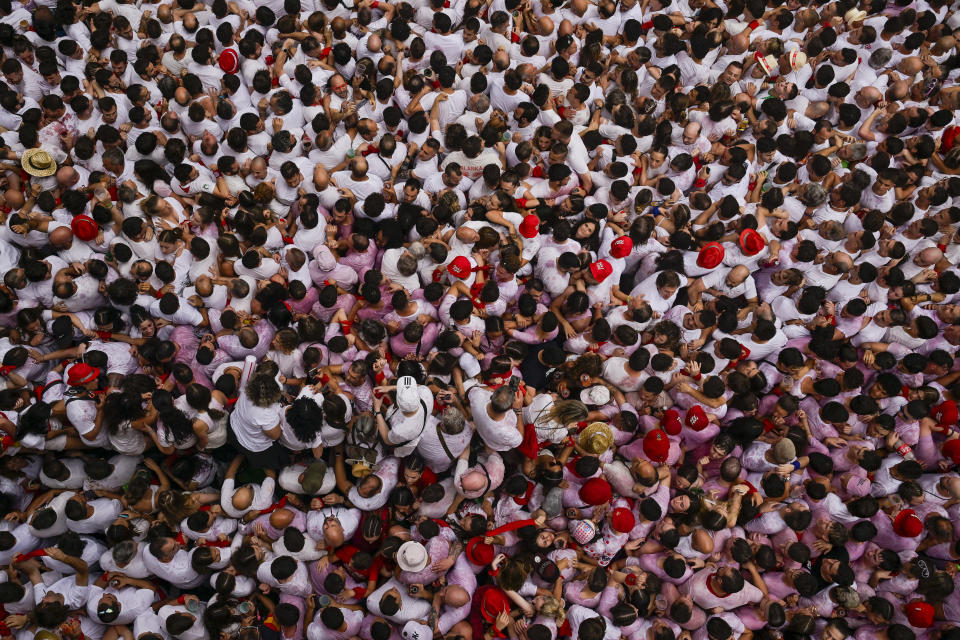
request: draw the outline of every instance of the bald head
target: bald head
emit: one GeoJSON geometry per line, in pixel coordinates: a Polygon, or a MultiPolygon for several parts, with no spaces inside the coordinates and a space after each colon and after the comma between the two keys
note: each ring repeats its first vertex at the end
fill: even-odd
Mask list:
{"type": "Polygon", "coordinates": [[[49,237],[50,244],[57,248],[67,248],[72,244],[73,234],[69,227],[59,227],[50,232],[49,237]]]}
{"type": "Polygon", "coordinates": [[[176,102],[182,106],[186,106],[190,100],[190,96],[188,91],[184,87],[180,87],[175,90],[174,98],[176,102]]]}
{"type": "Polygon", "coordinates": [[[910,84],[909,81],[903,80],[899,80],[890,85],[886,93],[886,98],[888,102],[902,101],[908,94],[910,84]]]}
{"type": "Polygon", "coordinates": [[[736,55],[744,53],[748,48],[750,43],[749,36],[744,33],[740,33],[730,38],[728,48],[731,54],[736,55]]]}
{"type": "Polygon", "coordinates": [[[57,183],[61,186],[70,188],[75,185],[80,175],[71,167],[62,167],[57,170],[56,177],[57,183]]]}
{"type": "Polygon", "coordinates": [[[553,20],[547,16],[543,16],[537,22],[540,34],[544,36],[552,34],[554,30],[555,26],[553,20]]]}
{"type": "Polygon", "coordinates": [[[487,479],[485,475],[479,471],[470,471],[462,476],[461,481],[461,485],[464,491],[471,492],[483,491],[487,484],[487,479]]]}
{"type": "Polygon", "coordinates": [[[318,164],[315,168],[313,176],[314,184],[318,190],[323,190],[329,185],[329,175],[324,166],[318,164]]]}
{"type": "Polygon", "coordinates": [[[924,66],[923,62],[919,56],[910,56],[903,59],[897,66],[897,70],[902,74],[909,76],[913,76],[922,70],[924,66]]]}
{"type": "Polygon", "coordinates": [[[339,522],[333,521],[328,521],[323,528],[323,537],[327,546],[331,548],[337,548],[343,545],[344,541],[344,534],[343,529],[339,522]]]}
{"type": "Polygon", "coordinates": [[[367,41],[367,47],[369,51],[374,52],[379,52],[382,47],[382,42],[379,36],[374,34],[369,37],[367,41]]]}
{"type": "Polygon", "coordinates": [[[361,178],[367,175],[368,164],[365,158],[359,156],[352,159],[350,163],[350,167],[354,178],[361,178]]]}
{"type": "Polygon", "coordinates": [[[281,508],[270,514],[269,520],[272,527],[278,530],[282,530],[288,526],[293,522],[294,516],[293,512],[290,510],[285,508],[281,508]]]}
{"type": "Polygon", "coordinates": [[[232,500],[232,504],[235,509],[239,511],[245,510],[249,508],[252,502],[253,496],[253,491],[251,487],[245,486],[235,491],[232,500]]]}
{"type": "Polygon", "coordinates": [[[929,247],[919,252],[915,258],[915,262],[918,266],[929,267],[937,264],[944,256],[943,252],[938,247],[929,247]]]}
{"type": "Polygon", "coordinates": [[[749,268],[744,265],[737,265],[732,269],[728,275],[728,281],[735,286],[744,282],[749,275],[749,268]]]}
{"type": "Polygon", "coordinates": [[[832,262],[835,268],[841,273],[847,273],[853,266],[853,261],[851,257],[845,253],[841,252],[836,252],[831,255],[832,262]]]}
{"type": "Polygon", "coordinates": [[[864,109],[872,107],[877,101],[881,100],[883,96],[879,89],[872,86],[868,86],[860,89],[855,95],[855,101],[858,107],[864,109]]]}

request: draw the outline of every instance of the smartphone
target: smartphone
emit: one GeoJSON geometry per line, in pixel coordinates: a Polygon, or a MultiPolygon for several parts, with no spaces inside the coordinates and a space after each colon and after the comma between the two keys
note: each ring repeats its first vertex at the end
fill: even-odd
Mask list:
{"type": "Polygon", "coordinates": [[[508,384],[511,389],[515,392],[519,390],[519,386],[521,381],[519,377],[514,375],[510,379],[508,384]]]}

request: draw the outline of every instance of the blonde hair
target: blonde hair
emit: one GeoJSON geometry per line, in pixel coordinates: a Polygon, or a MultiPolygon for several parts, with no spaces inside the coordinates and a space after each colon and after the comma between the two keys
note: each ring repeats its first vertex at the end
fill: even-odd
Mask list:
{"type": "Polygon", "coordinates": [[[536,422],[541,424],[548,423],[552,421],[564,426],[586,420],[588,413],[588,408],[584,403],[576,399],[564,399],[555,401],[549,411],[539,416],[536,422]]]}
{"type": "Polygon", "coordinates": [[[565,619],[565,611],[563,602],[552,596],[543,596],[543,603],[539,611],[541,615],[554,620],[557,626],[561,626],[565,619]]]}

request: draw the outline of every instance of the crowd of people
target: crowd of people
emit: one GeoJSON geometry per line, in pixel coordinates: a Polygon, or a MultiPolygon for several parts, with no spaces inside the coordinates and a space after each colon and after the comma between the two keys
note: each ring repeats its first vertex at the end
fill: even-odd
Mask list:
{"type": "Polygon", "coordinates": [[[960,412],[960,84],[960,9],[951,0],[102,0],[0,0],[0,639],[22,640],[960,640],[960,412]]]}

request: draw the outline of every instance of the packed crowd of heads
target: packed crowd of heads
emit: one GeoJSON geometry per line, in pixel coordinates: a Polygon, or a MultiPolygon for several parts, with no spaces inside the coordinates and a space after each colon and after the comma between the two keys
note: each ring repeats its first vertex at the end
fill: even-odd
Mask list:
{"type": "Polygon", "coordinates": [[[960,121],[960,11],[951,0],[169,0],[0,0],[0,639],[13,640],[960,640],[960,412],[960,121]]]}

